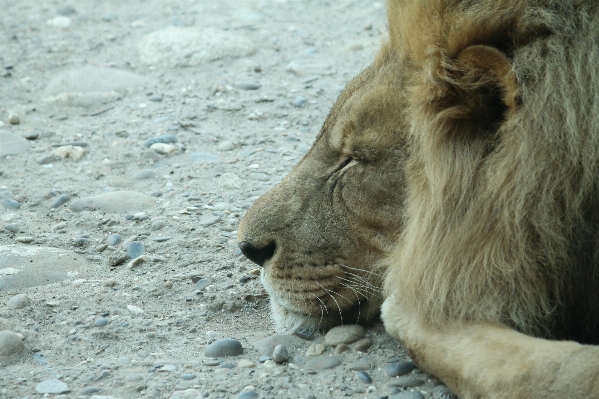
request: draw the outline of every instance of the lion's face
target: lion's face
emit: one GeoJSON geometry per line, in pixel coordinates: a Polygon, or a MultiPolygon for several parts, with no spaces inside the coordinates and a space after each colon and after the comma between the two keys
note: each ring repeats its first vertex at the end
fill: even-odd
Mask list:
{"type": "Polygon", "coordinates": [[[405,128],[402,123],[403,91],[404,84],[398,76],[397,64],[392,53],[383,49],[375,62],[348,84],[333,107],[312,148],[280,184],[257,200],[241,223],[238,236],[241,248],[247,257],[263,267],[262,281],[270,296],[274,319],[279,330],[290,330],[302,327],[310,329],[325,328],[336,324],[368,320],[375,316],[382,301],[380,289],[383,272],[378,264],[390,250],[400,230],[404,191],[403,164],[405,157],[405,128]]]}

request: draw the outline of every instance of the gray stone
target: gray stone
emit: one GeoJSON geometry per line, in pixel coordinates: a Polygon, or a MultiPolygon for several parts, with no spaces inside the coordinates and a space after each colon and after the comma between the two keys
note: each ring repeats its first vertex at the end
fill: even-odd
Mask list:
{"type": "Polygon", "coordinates": [[[306,98],[302,96],[298,96],[292,101],[292,105],[296,107],[300,107],[304,105],[307,101],[307,99],[306,98]]]}
{"type": "Polygon", "coordinates": [[[85,265],[81,256],[74,252],[56,248],[18,245],[0,245],[0,290],[7,289],[21,289],[56,283],[64,280],[70,277],[70,273],[76,272],[85,265]]]}
{"type": "Polygon", "coordinates": [[[193,162],[202,163],[212,163],[217,162],[221,159],[218,156],[213,154],[200,152],[195,152],[190,154],[190,157],[193,162]]]}
{"type": "Polygon", "coordinates": [[[134,73],[113,68],[100,67],[88,65],[58,73],[49,83],[44,92],[44,98],[46,101],[62,103],[66,105],[88,107],[100,104],[112,102],[118,99],[133,89],[146,86],[149,82],[146,78],[134,73]]]}
{"type": "Polygon", "coordinates": [[[195,374],[183,374],[179,377],[183,380],[192,380],[197,378],[197,375],[195,374]]]}
{"type": "Polygon", "coordinates": [[[256,50],[255,46],[245,37],[228,32],[211,28],[170,27],[151,33],[143,38],[138,47],[142,63],[149,65],[158,64],[169,67],[193,66],[227,57],[237,58],[253,54],[256,50]]]}
{"type": "Polygon", "coordinates": [[[348,369],[354,371],[364,371],[372,369],[373,360],[369,357],[363,357],[348,365],[348,369]]]}
{"type": "Polygon", "coordinates": [[[323,356],[318,356],[313,358],[306,362],[305,368],[309,370],[318,370],[331,369],[341,364],[341,360],[337,357],[331,356],[321,355],[323,356]]]}
{"type": "Polygon", "coordinates": [[[364,371],[358,371],[357,374],[358,379],[362,382],[368,384],[372,383],[372,379],[370,375],[364,371]]]}
{"type": "Polygon", "coordinates": [[[97,393],[101,391],[101,388],[94,386],[89,386],[91,387],[86,387],[81,389],[79,392],[79,394],[85,396],[90,395],[94,393],[97,393]]]}
{"type": "Polygon", "coordinates": [[[36,385],[36,392],[43,394],[56,394],[69,393],[70,391],[66,383],[64,383],[55,378],[53,379],[44,381],[36,385]]]}
{"type": "Polygon", "coordinates": [[[109,192],[94,196],[86,197],[74,200],[70,203],[69,208],[73,211],[78,212],[86,210],[100,210],[106,212],[131,212],[143,210],[155,206],[155,198],[138,192],[126,191],[117,191],[115,192],[109,192]]]}
{"type": "Polygon", "coordinates": [[[154,144],[158,143],[169,144],[173,144],[178,142],[176,136],[172,135],[162,135],[160,136],[153,137],[147,139],[144,144],[147,148],[151,147],[154,144]]]}
{"type": "Polygon", "coordinates": [[[255,399],[259,398],[259,397],[258,393],[252,390],[248,390],[242,392],[236,396],[236,399],[255,399]]]}
{"type": "Polygon", "coordinates": [[[258,83],[248,82],[244,82],[236,85],[237,87],[238,88],[242,90],[256,90],[261,88],[263,86],[262,85],[258,83]]]}
{"type": "Polygon", "coordinates": [[[134,382],[141,381],[144,379],[143,375],[137,373],[133,373],[126,376],[125,379],[126,382],[134,382]]]}
{"type": "Polygon", "coordinates": [[[218,151],[222,151],[224,152],[233,150],[235,147],[233,143],[225,140],[218,145],[218,151]]]}
{"type": "MultiPolygon", "coordinates": [[[[202,399],[203,397],[201,393],[194,389],[188,389],[184,390],[178,390],[174,392],[173,393],[170,397],[170,399],[202,399]]],[[[208,395],[204,396],[208,398],[208,395]]]]}
{"type": "Polygon", "coordinates": [[[436,399],[457,399],[457,397],[447,386],[443,385],[439,385],[435,387],[434,387],[432,392],[433,394],[433,398],[436,399]]]}
{"type": "Polygon", "coordinates": [[[18,209],[22,206],[21,205],[18,201],[8,198],[5,198],[1,200],[0,203],[4,208],[9,209],[18,209]]]}
{"type": "Polygon", "coordinates": [[[284,346],[279,344],[275,347],[273,351],[272,358],[274,360],[278,363],[282,363],[288,361],[289,359],[289,354],[287,348],[284,346]]]}
{"type": "Polygon", "coordinates": [[[332,346],[336,346],[342,343],[347,344],[354,342],[362,338],[365,334],[365,330],[362,326],[358,325],[348,325],[346,326],[338,326],[333,328],[327,333],[325,337],[325,341],[326,345],[332,346]]]}
{"type": "Polygon", "coordinates": [[[200,220],[198,224],[201,226],[209,226],[215,224],[221,220],[221,216],[209,216],[211,217],[207,217],[200,220]]]}
{"type": "Polygon", "coordinates": [[[0,132],[0,143],[3,143],[0,146],[0,158],[9,155],[17,155],[25,152],[29,150],[30,146],[29,141],[22,136],[6,132],[0,132]]]}
{"type": "Polygon", "coordinates": [[[393,387],[415,387],[423,385],[426,382],[420,379],[408,376],[402,376],[404,377],[400,377],[392,379],[387,383],[388,386],[393,387]]]}
{"type": "Polygon", "coordinates": [[[151,226],[152,230],[154,230],[154,231],[162,229],[166,224],[165,220],[160,219],[154,221],[151,226]]]}
{"type": "Polygon", "coordinates": [[[237,356],[243,354],[243,349],[241,344],[239,341],[232,339],[223,339],[214,342],[207,347],[204,352],[204,356],[214,358],[230,356],[237,356]]]}
{"type": "Polygon", "coordinates": [[[299,347],[303,346],[303,341],[299,338],[293,335],[273,335],[275,336],[268,337],[255,342],[252,344],[258,351],[261,356],[266,356],[268,357],[272,356],[275,349],[278,345],[282,345],[286,348],[292,348],[299,347]]]}
{"type": "Polygon", "coordinates": [[[257,172],[252,172],[254,173],[250,173],[248,176],[251,180],[262,181],[269,181],[270,179],[270,177],[264,173],[257,172]]]}
{"type": "Polygon", "coordinates": [[[410,391],[404,391],[399,393],[389,396],[389,399],[424,399],[424,397],[422,393],[415,391],[414,392],[410,391]]]}
{"type": "Polygon", "coordinates": [[[137,241],[133,241],[127,245],[126,252],[130,259],[134,259],[137,258],[145,253],[145,248],[142,242],[137,241]]]}
{"type": "Polygon", "coordinates": [[[58,157],[52,154],[48,154],[50,155],[43,155],[37,158],[36,161],[38,163],[42,165],[49,164],[58,161],[59,159],[58,157]]]}
{"type": "Polygon", "coordinates": [[[29,305],[30,301],[28,296],[25,294],[17,294],[10,298],[6,303],[7,306],[14,309],[20,309],[25,307],[29,305]]]}
{"type": "Polygon", "coordinates": [[[395,377],[402,376],[409,373],[417,367],[412,361],[407,361],[405,362],[395,362],[389,363],[385,365],[384,370],[387,375],[391,377],[395,377]]]}
{"type": "Polygon", "coordinates": [[[356,351],[365,352],[371,347],[372,343],[371,339],[367,338],[364,338],[354,343],[353,347],[356,351]]]}
{"type": "Polygon", "coordinates": [[[317,63],[294,60],[290,62],[287,66],[287,70],[299,76],[304,76],[325,75],[332,74],[334,71],[331,66],[331,65],[323,63],[317,63]]]}
{"type": "Polygon", "coordinates": [[[235,189],[241,189],[242,187],[242,183],[243,183],[240,177],[233,173],[223,173],[220,178],[220,183],[224,188],[235,189]]]}
{"type": "Polygon", "coordinates": [[[114,233],[108,236],[106,240],[106,243],[111,246],[115,246],[119,244],[122,240],[122,238],[120,234],[114,233]]]}
{"type": "Polygon", "coordinates": [[[66,203],[71,199],[70,195],[66,194],[60,194],[56,199],[51,205],[50,208],[53,209],[57,208],[66,203]]]}
{"type": "Polygon", "coordinates": [[[23,354],[25,348],[22,335],[9,330],[0,331],[0,365],[13,361],[23,354]]]}
{"type": "Polygon", "coordinates": [[[157,176],[156,172],[150,169],[146,169],[140,171],[134,176],[136,180],[144,180],[156,178],[157,176]]]}
{"type": "Polygon", "coordinates": [[[13,224],[7,224],[3,227],[8,231],[12,233],[18,233],[19,230],[17,226],[13,224]]]}
{"type": "Polygon", "coordinates": [[[13,330],[14,328],[14,324],[10,321],[6,319],[0,317],[0,331],[13,330]]]}
{"type": "Polygon", "coordinates": [[[99,318],[94,321],[94,325],[97,327],[103,327],[109,324],[109,319],[105,318],[99,318]]]}

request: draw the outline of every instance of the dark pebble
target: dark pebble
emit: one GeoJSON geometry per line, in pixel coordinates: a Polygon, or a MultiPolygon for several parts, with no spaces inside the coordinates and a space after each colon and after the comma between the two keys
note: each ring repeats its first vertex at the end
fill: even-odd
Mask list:
{"type": "Polygon", "coordinates": [[[258,83],[252,83],[244,82],[246,83],[241,83],[237,85],[238,88],[242,90],[256,90],[262,87],[262,85],[258,83]]]}
{"type": "Polygon", "coordinates": [[[244,391],[237,395],[236,399],[255,399],[259,398],[259,396],[255,391],[251,390],[249,391],[244,391]]]}
{"type": "Polygon", "coordinates": [[[119,244],[122,240],[122,237],[118,234],[115,233],[111,234],[107,237],[106,242],[108,245],[115,246],[119,244]]]}
{"type": "Polygon", "coordinates": [[[109,324],[109,320],[106,318],[99,318],[95,320],[94,325],[97,327],[103,327],[109,324]]]}
{"type": "Polygon", "coordinates": [[[300,327],[301,328],[296,329],[293,334],[303,339],[308,340],[313,340],[315,337],[314,331],[300,327]]]}
{"type": "Polygon", "coordinates": [[[127,247],[126,251],[129,258],[134,259],[144,254],[145,253],[145,249],[144,244],[138,241],[132,241],[127,247]]]}
{"type": "Polygon", "coordinates": [[[397,362],[389,363],[385,365],[384,370],[387,375],[391,377],[396,377],[404,375],[409,373],[417,367],[413,362],[407,361],[409,362],[397,362]]]}
{"type": "Polygon", "coordinates": [[[183,374],[179,377],[183,380],[192,380],[198,377],[194,374],[183,374]]]}
{"type": "Polygon", "coordinates": [[[81,141],[72,141],[70,142],[63,143],[57,144],[53,144],[52,147],[58,147],[67,146],[69,145],[82,147],[86,147],[89,145],[85,142],[81,141]]]}
{"type": "Polygon", "coordinates": [[[71,199],[70,195],[66,194],[62,194],[58,196],[56,200],[52,203],[50,208],[53,209],[57,208],[66,203],[71,199]]]}
{"type": "Polygon", "coordinates": [[[389,399],[424,399],[423,393],[418,392],[404,391],[399,393],[389,396],[389,399]]]}
{"type": "Polygon", "coordinates": [[[19,202],[9,198],[4,198],[1,202],[2,206],[8,209],[19,209],[21,205],[19,202]]]}
{"type": "Polygon", "coordinates": [[[207,286],[212,285],[212,283],[210,280],[204,279],[200,279],[202,280],[197,281],[194,288],[195,290],[200,291],[204,290],[207,286]]]}
{"type": "Polygon", "coordinates": [[[150,138],[145,141],[145,147],[149,148],[149,147],[153,145],[153,144],[160,143],[170,144],[177,143],[177,138],[173,135],[160,135],[162,136],[158,136],[150,138]]]}
{"type": "Polygon", "coordinates": [[[363,382],[367,384],[368,384],[372,383],[372,379],[370,375],[367,373],[363,371],[358,371],[357,374],[358,379],[363,382]]]}
{"type": "Polygon", "coordinates": [[[266,362],[267,360],[271,360],[271,357],[269,356],[262,356],[259,358],[259,362],[262,363],[266,362]]]}
{"type": "Polygon", "coordinates": [[[84,396],[99,392],[102,390],[98,387],[92,386],[91,387],[87,387],[80,390],[79,393],[80,395],[84,395],[84,396]]]}
{"type": "Polygon", "coordinates": [[[241,344],[239,341],[232,339],[223,339],[214,342],[207,347],[204,352],[205,356],[214,358],[230,356],[237,356],[243,354],[243,349],[241,344]]]}

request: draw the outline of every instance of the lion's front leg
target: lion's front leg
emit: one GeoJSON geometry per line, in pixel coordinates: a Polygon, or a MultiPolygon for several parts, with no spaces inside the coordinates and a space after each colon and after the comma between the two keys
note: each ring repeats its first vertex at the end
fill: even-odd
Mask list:
{"type": "Polygon", "coordinates": [[[387,331],[401,341],[420,368],[439,378],[462,399],[477,398],[500,398],[519,399],[542,398],[546,399],[571,398],[599,398],[599,347],[581,345],[574,342],[545,340],[524,335],[506,327],[483,322],[463,323],[434,327],[424,322],[415,314],[401,308],[391,296],[383,305],[382,315],[387,331]]]}

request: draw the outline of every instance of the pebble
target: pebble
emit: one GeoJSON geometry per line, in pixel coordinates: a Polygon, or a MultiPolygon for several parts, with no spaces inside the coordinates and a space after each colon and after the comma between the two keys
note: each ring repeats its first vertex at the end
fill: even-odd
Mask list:
{"type": "Polygon", "coordinates": [[[235,189],[241,189],[242,187],[243,182],[241,178],[235,174],[233,173],[223,173],[219,179],[220,183],[224,188],[235,189]]]}
{"type": "Polygon", "coordinates": [[[143,255],[145,253],[145,249],[144,244],[138,241],[133,241],[127,245],[126,252],[130,259],[134,259],[139,257],[143,255]]]}
{"type": "Polygon", "coordinates": [[[243,354],[243,348],[241,344],[238,340],[232,339],[222,339],[212,343],[205,349],[204,354],[206,357],[210,357],[215,358],[229,356],[237,356],[243,354]]]}
{"type": "Polygon", "coordinates": [[[255,399],[259,398],[259,394],[252,390],[247,390],[249,391],[244,391],[237,395],[236,398],[239,399],[255,399]]]}
{"type": "Polygon", "coordinates": [[[305,364],[305,368],[309,370],[318,370],[331,369],[340,365],[341,361],[338,357],[329,356],[323,355],[325,356],[318,356],[311,359],[305,364]]]}
{"type": "Polygon", "coordinates": [[[387,375],[391,377],[396,377],[405,375],[409,373],[417,367],[412,361],[407,361],[405,362],[395,362],[389,363],[385,365],[384,370],[387,375]]]}
{"type": "Polygon", "coordinates": [[[0,331],[0,364],[12,361],[18,357],[24,352],[25,348],[22,335],[9,330],[0,331]]]}
{"type": "Polygon", "coordinates": [[[211,217],[207,217],[200,220],[198,224],[201,226],[209,226],[218,223],[221,219],[223,217],[219,216],[209,216],[211,217]]]}
{"type": "Polygon", "coordinates": [[[340,354],[345,352],[349,350],[350,349],[348,345],[343,343],[340,344],[336,346],[334,353],[335,351],[335,354],[340,354]]]}
{"type": "Polygon", "coordinates": [[[370,338],[365,338],[360,340],[359,340],[354,343],[353,347],[356,351],[365,352],[372,346],[372,342],[370,338]]]}
{"type": "Polygon", "coordinates": [[[28,296],[25,294],[17,294],[10,298],[6,303],[7,306],[14,309],[20,309],[25,307],[29,305],[30,301],[28,296]]]}
{"type": "Polygon", "coordinates": [[[43,394],[59,394],[71,392],[66,383],[62,382],[55,378],[53,379],[44,381],[36,385],[36,392],[43,394]]]}
{"type": "Polygon", "coordinates": [[[50,208],[53,209],[57,208],[66,203],[71,199],[70,195],[66,194],[60,194],[56,199],[51,205],[50,208]]]}
{"type": "Polygon", "coordinates": [[[249,179],[257,181],[269,181],[270,179],[270,177],[264,173],[255,172],[248,174],[249,179]]]}
{"type": "Polygon", "coordinates": [[[415,387],[423,385],[426,382],[420,379],[408,376],[404,376],[402,377],[398,377],[390,380],[387,384],[387,386],[394,387],[415,387]]]}
{"type": "Polygon", "coordinates": [[[312,357],[314,356],[318,356],[322,354],[326,351],[326,346],[323,344],[314,344],[309,346],[306,352],[306,356],[312,357]]]}
{"type": "Polygon", "coordinates": [[[331,329],[325,336],[325,344],[331,346],[336,346],[343,343],[348,344],[356,341],[362,338],[365,334],[365,330],[362,326],[358,325],[348,325],[346,326],[338,326],[331,329]]]}
{"type": "Polygon", "coordinates": [[[251,55],[256,51],[256,47],[248,38],[234,33],[212,28],[182,27],[170,27],[150,33],[144,37],[139,44],[138,49],[141,62],[148,65],[154,65],[158,64],[169,67],[196,66],[208,62],[228,57],[235,58],[251,55]]]}
{"type": "Polygon", "coordinates": [[[95,320],[94,325],[97,327],[103,327],[109,324],[109,319],[105,318],[99,318],[95,320]]]}
{"type": "Polygon", "coordinates": [[[370,370],[372,367],[372,363],[370,359],[371,358],[365,357],[359,359],[348,366],[348,369],[354,371],[361,371],[370,370]]]}
{"type": "Polygon", "coordinates": [[[177,367],[174,365],[165,365],[159,369],[159,371],[166,372],[173,372],[177,370],[177,367]]]}
{"type": "Polygon", "coordinates": [[[372,383],[372,379],[370,375],[364,371],[358,371],[357,374],[358,379],[363,382],[367,384],[368,384],[372,383]]]}
{"type": "Polygon", "coordinates": [[[90,395],[94,393],[97,393],[101,391],[101,388],[94,386],[89,386],[91,387],[86,387],[81,389],[79,392],[79,394],[85,396],[90,395]]]}
{"type": "Polygon", "coordinates": [[[201,279],[195,283],[194,289],[198,291],[202,291],[203,290],[207,287],[213,284],[212,283],[210,280],[206,279],[201,279]]]}
{"type": "Polygon", "coordinates": [[[53,155],[42,155],[36,159],[36,161],[38,164],[45,165],[50,164],[59,160],[60,159],[53,155]]]}
{"type": "Polygon", "coordinates": [[[292,101],[292,105],[295,107],[300,107],[304,105],[307,101],[307,99],[306,98],[302,96],[298,96],[292,101]]]}
{"type": "Polygon", "coordinates": [[[120,234],[114,233],[108,236],[105,243],[111,246],[115,246],[119,244],[122,240],[122,238],[120,234]]]}
{"type": "Polygon", "coordinates": [[[305,340],[312,340],[315,338],[315,334],[314,330],[305,328],[304,327],[300,327],[296,329],[295,329],[293,333],[293,335],[294,335],[305,340]]]}
{"type": "Polygon", "coordinates": [[[276,361],[277,363],[281,363],[285,362],[289,360],[289,355],[288,351],[286,347],[282,345],[277,345],[274,349],[272,356],[272,359],[276,361]]]}
{"type": "Polygon", "coordinates": [[[6,319],[0,317],[0,331],[11,330],[15,329],[14,328],[14,324],[10,321],[6,319]]]}
{"type": "Polygon", "coordinates": [[[166,224],[165,220],[160,219],[154,221],[151,226],[151,229],[155,231],[158,230],[162,229],[166,224]]]}
{"type": "Polygon", "coordinates": [[[21,120],[20,119],[20,115],[15,112],[10,112],[8,118],[8,120],[11,125],[15,125],[20,124],[21,120]]]}
{"type": "Polygon", "coordinates": [[[150,149],[154,151],[159,154],[166,155],[170,154],[174,152],[178,149],[178,147],[171,144],[156,143],[151,145],[150,149]]]}
{"type": "Polygon", "coordinates": [[[197,378],[197,375],[195,374],[183,374],[179,377],[183,380],[192,380],[197,378]]]}
{"type": "Polygon", "coordinates": [[[155,144],[161,143],[162,144],[173,144],[178,142],[176,136],[172,135],[159,135],[161,136],[152,137],[147,139],[144,144],[146,148],[150,148],[155,144]]]}
{"type": "Polygon", "coordinates": [[[0,147],[0,158],[1,158],[7,155],[15,155],[23,153],[29,150],[30,146],[29,141],[22,136],[6,132],[0,132],[0,143],[3,143],[0,147]]]}
{"type": "Polygon", "coordinates": [[[270,359],[276,347],[279,345],[285,346],[287,348],[291,348],[296,347],[302,344],[301,339],[292,335],[274,335],[257,341],[252,344],[258,351],[261,356],[270,359]]]}
{"type": "Polygon", "coordinates": [[[34,240],[34,238],[30,236],[20,236],[22,237],[17,237],[16,236],[15,241],[22,243],[32,243],[34,240]]]}
{"type": "Polygon", "coordinates": [[[19,209],[21,206],[21,204],[17,201],[9,198],[5,198],[0,202],[4,208],[11,209],[19,209]]]}
{"type": "Polygon", "coordinates": [[[111,254],[108,260],[110,266],[118,266],[122,264],[131,258],[129,258],[128,254],[127,254],[123,252],[113,252],[115,253],[111,254]]]}
{"type": "Polygon", "coordinates": [[[12,233],[18,233],[19,230],[17,226],[13,224],[8,224],[4,225],[4,227],[6,230],[11,232],[12,233]]]}
{"type": "Polygon", "coordinates": [[[140,308],[136,306],[132,305],[127,305],[127,309],[132,313],[136,315],[140,315],[144,313],[143,309],[140,308]]]}
{"type": "Polygon", "coordinates": [[[101,194],[94,196],[80,198],[70,202],[69,207],[72,211],[79,212],[87,210],[89,211],[98,210],[111,213],[140,211],[155,206],[156,202],[155,198],[148,195],[137,192],[129,191],[116,191],[101,194]]]}
{"type": "Polygon", "coordinates": [[[256,90],[261,88],[263,86],[262,85],[258,83],[248,82],[245,82],[237,84],[237,88],[241,89],[242,90],[256,90]]]}
{"type": "Polygon", "coordinates": [[[424,399],[424,397],[422,393],[415,391],[402,391],[402,392],[389,396],[389,399],[424,399]]]}
{"type": "Polygon", "coordinates": [[[154,238],[154,241],[159,242],[164,242],[169,240],[173,237],[167,236],[161,236],[154,238]]]}
{"type": "MultiPolygon", "coordinates": [[[[251,368],[255,367],[255,363],[249,360],[245,359],[241,359],[238,363],[238,367],[241,368],[251,368]]],[[[267,358],[266,360],[268,360],[267,358]]]]}
{"type": "Polygon", "coordinates": [[[135,382],[143,380],[144,378],[142,374],[134,373],[126,376],[125,379],[126,382],[135,382]]]}
{"type": "Polygon", "coordinates": [[[436,399],[457,399],[457,397],[447,386],[443,385],[439,385],[433,388],[433,398],[436,399]]]}
{"type": "MultiPolygon", "coordinates": [[[[170,397],[170,399],[199,399],[203,397],[203,395],[195,389],[187,389],[185,390],[179,390],[174,392],[170,397]]],[[[208,397],[208,395],[204,396],[208,397]]]]}
{"type": "Polygon", "coordinates": [[[66,145],[58,147],[52,151],[52,154],[57,157],[63,159],[70,159],[76,161],[80,160],[85,154],[85,149],[79,146],[66,145]]]}
{"type": "Polygon", "coordinates": [[[218,145],[218,151],[230,151],[234,149],[235,148],[233,143],[225,140],[218,145]]]}

